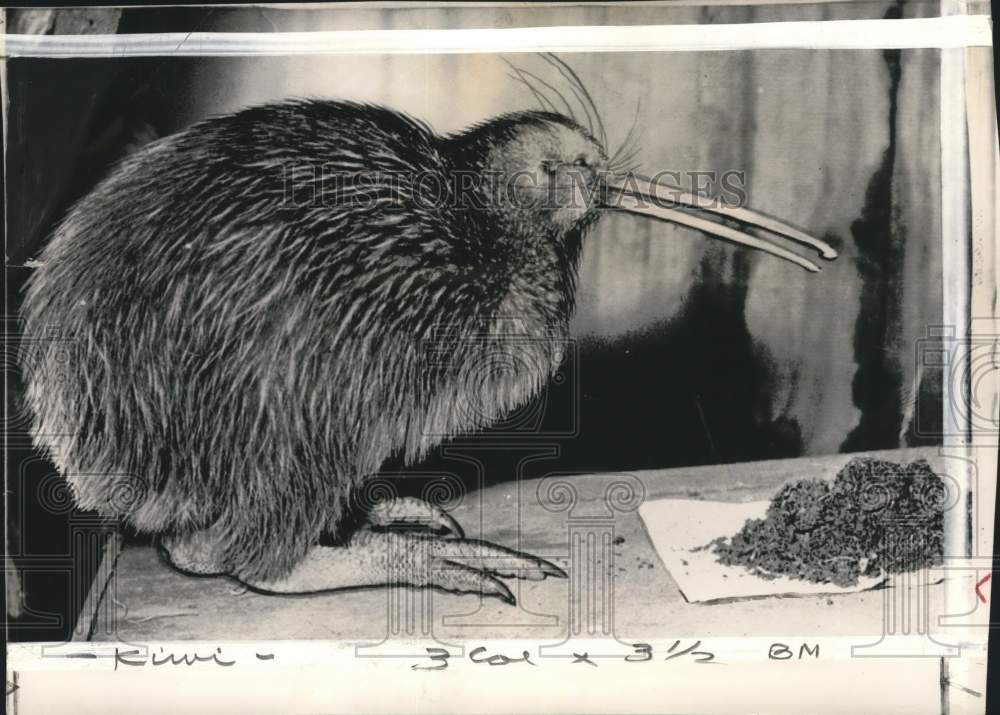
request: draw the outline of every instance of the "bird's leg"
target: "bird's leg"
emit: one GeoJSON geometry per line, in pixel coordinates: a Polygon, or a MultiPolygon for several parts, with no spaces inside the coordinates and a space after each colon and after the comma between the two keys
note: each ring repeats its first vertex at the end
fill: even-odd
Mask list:
{"type": "MultiPolygon", "coordinates": [[[[436,587],[450,591],[494,595],[509,603],[515,603],[513,594],[495,575],[539,580],[548,575],[565,577],[565,573],[557,566],[545,560],[481,541],[408,533],[379,532],[364,528],[357,532],[346,545],[336,547],[314,546],[284,578],[262,579],[229,574],[254,589],[270,593],[291,594],[311,593],[357,587],[395,584],[436,587]]],[[[202,574],[222,574],[210,531],[163,540],[171,561],[182,570],[202,574]]]]}
{"type": "Polygon", "coordinates": [[[222,561],[217,552],[218,537],[213,528],[209,528],[188,533],[181,536],[174,535],[162,537],[160,544],[169,560],[176,568],[189,573],[200,575],[225,575],[225,569],[221,565],[222,561]]]}
{"type": "Polygon", "coordinates": [[[399,497],[382,501],[368,511],[368,523],[375,527],[389,527],[396,524],[421,524],[431,529],[447,532],[458,538],[464,538],[464,532],[461,526],[446,512],[440,507],[423,500],[412,497],[399,497]]]}

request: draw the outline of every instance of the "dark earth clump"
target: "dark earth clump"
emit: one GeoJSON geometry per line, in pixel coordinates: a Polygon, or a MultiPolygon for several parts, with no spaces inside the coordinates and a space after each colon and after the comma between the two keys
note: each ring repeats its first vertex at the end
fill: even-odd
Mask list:
{"type": "Polygon", "coordinates": [[[941,564],[943,553],[943,517],[948,488],[923,459],[906,465],[872,458],[854,458],[838,474],[833,481],[801,480],[784,486],[772,500],[764,519],[750,519],[732,539],[720,538],[711,543],[720,564],[745,566],[758,576],[771,579],[781,576],[845,586],[856,585],[860,576],[871,577],[941,564]]]}

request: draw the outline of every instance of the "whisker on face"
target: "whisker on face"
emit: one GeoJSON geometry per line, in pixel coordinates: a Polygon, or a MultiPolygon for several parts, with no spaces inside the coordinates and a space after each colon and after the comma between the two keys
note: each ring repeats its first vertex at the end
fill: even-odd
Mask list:
{"type": "Polygon", "coordinates": [[[567,114],[570,118],[579,123],[577,118],[571,105],[562,93],[560,93],[558,89],[540,77],[526,70],[520,70],[521,73],[534,80],[548,89],[554,94],[556,95],[566,108],[567,114]]]}
{"type": "Polygon", "coordinates": [[[510,76],[525,85],[533,94],[542,107],[543,111],[550,111],[556,113],[560,113],[554,102],[541,90],[534,85],[527,77],[524,71],[514,65],[505,58],[501,58],[508,66],[514,74],[510,76]]]}
{"type": "Polygon", "coordinates": [[[635,172],[640,168],[640,163],[631,163],[633,164],[624,165],[619,168],[614,168],[613,173],[621,175],[627,175],[635,172]]]}
{"type": "Polygon", "coordinates": [[[529,83],[522,78],[512,73],[507,73],[510,78],[520,82],[523,84],[531,91],[539,105],[540,109],[547,112],[554,111],[554,105],[529,83]]]}
{"type": "Polygon", "coordinates": [[[596,108],[589,103],[584,95],[578,88],[572,78],[561,65],[555,62],[545,53],[540,53],[543,59],[558,70],[567,83],[574,96],[586,115],[588,120],[588,130],[592,136],[596,138],[595,131],[595,124],[596,108]]]}
{"type": "Polygon", "coordinates": [[[636,169],[640,164],[633,161],[641,150],[641,146],[634,146],[629,152],[617,159],[613,164],[609,164],[609,170],[613,173],[622,173],[626,174],[636,169]]]}
{"type": "Polygon", "coordinates": [[[638,120],[641,108],[641,98],[637,100],[636,109],[632,123],[624,140],[609,161],[609,165],[614,165],[623,152],[628,151],[630,143],[634,141],[638,142],[639,135],[635,133],[638,126],[638,120]]]}
{"type": "Polygon", "coordinates": [[[640,149],[637,143],[633,146],[629,146],[623,145],[613,158],[609,159],[608,166],[609,170],[616,171],[621,167],[629,164],[635,157],[640,149]]]}
{"type": "Polygon", "coordinates": [[[543,57],[551,64],[557,67],[564,77],[573,84],[581,91],[594,112],[600,134],[600,142],[606,152],[608,145],[607,136],[604,124],[596,105],[591,95],[574,70],[564,61],[553,53],[543,53],[543,57]]]}
{"type": "Polygon", "coordinates": [[[579,103],[587,117],[588,121],[588,130],[592,136],[595,136],[595,121],[592,113],[593,111],[589,106],[585,99],[574,85],[570,84],[569,87],[577,101],[579,103]]]}

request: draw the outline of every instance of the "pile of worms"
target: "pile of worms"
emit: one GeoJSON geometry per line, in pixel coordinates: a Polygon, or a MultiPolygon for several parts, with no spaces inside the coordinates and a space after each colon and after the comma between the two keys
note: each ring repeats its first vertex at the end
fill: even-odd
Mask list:
{"type": "Polygon", "coordinates": [[[751,519],[731,538],[720,537],[709,544],[721,564],[746,566],[754,575],[769,579],[781,576],[846,587],[857,585],[859,577],[874,577],[935,566],[943,561],[944,511],[949,495],[946,484],[924,460],[903,464],[866,457],[854,458],[842,468],[833,481],[808,478],[787,484],[775,495],[763,519],[751,519]]]}

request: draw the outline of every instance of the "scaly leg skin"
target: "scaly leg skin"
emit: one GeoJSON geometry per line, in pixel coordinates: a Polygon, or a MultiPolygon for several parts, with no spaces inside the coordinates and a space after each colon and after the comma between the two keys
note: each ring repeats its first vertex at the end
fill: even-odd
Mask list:
{"type": "Polygon", "coordinates": [[[368,514],[368,524],[377,527],[387,527],[397,524],[418,524],[423,525],[432,530],[444,531],[458,538],[464,538],[464,532],[460,525],[446,512],[442,508],[423,500],[412,497],[399,497],[391,499],[384,500],[371,509],[368,514]]]}
{"type": "MultiPolygon", "coordinates": [[[[407,533],[386,533],[363,529],[355,533],[348,545],[337,547],[314,546],[285,578],[270,581],[240,578],[238,574],[230,574],[255,590],[280,594],[303,594],[357,587],[395,584],[436,587],[449,591],[497,596],[509,604],[516,602],[512,593],[495,575],[540,580],[548,576],[567,577],[562,569],[548,561],[483,541],[407,533]]],[[[220,574],[208,532],[198,532],[183,538],[165,539],[163,543],[173,564],[183,571],[201,574],[220,574]]]]}

